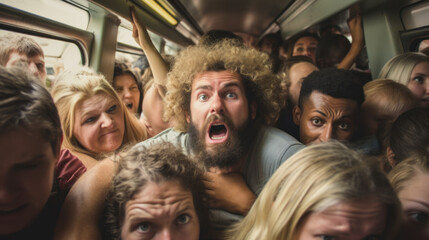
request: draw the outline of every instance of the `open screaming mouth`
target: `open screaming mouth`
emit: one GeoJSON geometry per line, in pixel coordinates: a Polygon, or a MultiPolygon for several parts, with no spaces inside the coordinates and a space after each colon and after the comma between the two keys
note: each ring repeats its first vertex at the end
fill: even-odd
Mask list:
{"type": "Polygon", "coordinates": [[[222,124],[217,124],[219,125],[213,125],[210,127],[209,134],[210,139],[214,140],[218,140],[224,138],[226,135],[227,131],[226,127],[222,124]]]}

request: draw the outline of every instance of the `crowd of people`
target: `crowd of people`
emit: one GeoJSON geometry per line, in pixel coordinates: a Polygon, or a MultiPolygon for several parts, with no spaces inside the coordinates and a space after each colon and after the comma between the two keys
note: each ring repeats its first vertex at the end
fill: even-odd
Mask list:
{"type": "Polygon", "coordinates": [[[0,239],[260,239],[429,239],[429,190],[425,184],[429,179],[429,57],[417,52],[400,54],[387,62],[376,79],[372,80],[352,70],[363,47],[363,34],[360,15],[353,16],[348,22],[353,41],[349,42],[341,35],[331,32],[320,35],[305,32],[291,40],[286,59],[279,61],[280,43],[272,34],[256,48],[249,47],[240,37],[229,31],[214,30],[203,36],[199,44],[185,48],[173,59],[160,55],[152,43],[144,25],[140,23],[131,8],[133,36],[144,52],[150,68],[143,75],[135,72],[129,64],[119,61],[115,62],[113,79],[109,79],[87,67],[63,70],[49,90],[42,84],[46,75],[43,50],[33,39],[13,33],[0,39],[0,151],[3,156],[0,163],[0,239]],[[333,51],[332,44],[342,47],[333,51]]]}

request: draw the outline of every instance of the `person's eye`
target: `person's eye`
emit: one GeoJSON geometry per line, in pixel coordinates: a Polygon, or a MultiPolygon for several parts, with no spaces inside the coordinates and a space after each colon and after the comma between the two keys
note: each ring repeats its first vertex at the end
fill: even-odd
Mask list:
{"type": "Polygon", "coordinates": [[[323,124],[322,120],[319,118],[315,118],[311,119],[312,124],[315,126],[322,126],[323,124]]]}
{"type": "Polygon", "coordinates": [[[44,68],[46,66],[44,64],[40,63],[36,65],[39,70],[44,68]]]}
{"type": "Polygon", "coordinates": [[[134,86],[130,88],[130,91],[134,91],[132,92],[137,91],[138,91],[138,88],[135,86],[134,86]]]}
{"type": "Polygon", "coordinates": [[[140,232],[146,233],[150,231],[151,230],[151,226],[150,223],[144,223],[146,222],[138,224],[136,230],[140,232]]]}
{"type": "Polygon", "coordinates": [[[112,106],[105,112],[109,113],[113,112],[117,109],[117,105],[114,105],[112,106]]]}
{"type": "Polygon", "coordinates": [[[296,52],[302,52],[305,50],[301,47],[297,47],[299,48],[296,48],[296,52]]]}
{"type": "Polygon", "coordinates": [[[191,217],[187,214],[183,214],[179,216],[178,216],[176,220],[177,224],[182,225],[186,224],[190,221],[191,217]]]}
{"type": "Polygon", "coordinates": [[[336,238],[336,237],[328,235],[318,235],[317,237],[322,240],[335,240],[336,238]]]}
{"type": "Polygon", "coordinates": [[[412,79],[412,80],[420,84],[423,84],[424,82],[424,78],[421,76],[417,76],[412,79]]]}
{"type": "Polygon", "coordinates": [[[115,91],[119,93],[123,91],[123,88],[121,87],[117,87],[116,86],[115,91]]]}
{"type": "Polygon", "coordinates": [[[349,128],[349,124],[345,123],[339,123],[338,126],[339,129],[342,130],[348,130],[349,128]]]}
{"type": "Polygon", "coordinates": [[[227,93],[226,93],[225,97],[228,99],[236,99],[237,98],[237,94],[233,93],[234,92],[229,92],[227,93]]]}
{"type": "Polygon", "coordinates": [[[84,124],[91,123],[95,121],[96,119],[96,117],[91,117],[87,118],[84,122],[84,124]]]}
{"type": "Polygon", "coordinates": [[[199,102],[200,101],[207,101],[208,100],[208,96],[205,94],[202,94],[198,95],[199,102]]]}
{"type": "Polygon", "coordinates": [[[409,218],[413,221],[419,224],[426,224],[428,221],[428,214],[427,214],[423,212],[418,211],[416,212],[412,212],[408,214],[409,218]]]}

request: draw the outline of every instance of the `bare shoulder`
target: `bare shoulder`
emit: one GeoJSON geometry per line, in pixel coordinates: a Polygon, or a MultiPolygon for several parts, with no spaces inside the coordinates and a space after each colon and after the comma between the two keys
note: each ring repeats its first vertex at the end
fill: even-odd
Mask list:
{"type": "Polygon", "coordinates": [[[116,168],[116,163],[108,159],[101,161],[83,175],[75,184],[70,191],[62,207],[55,231],[55,239],[100,239],[101,237],[98,227],[98,223],[103,209],[104,201],[110,186],[111,180],[116,168]]]}

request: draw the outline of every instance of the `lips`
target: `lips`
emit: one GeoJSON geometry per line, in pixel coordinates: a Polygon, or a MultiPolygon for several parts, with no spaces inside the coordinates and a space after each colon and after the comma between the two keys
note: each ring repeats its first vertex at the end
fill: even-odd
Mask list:
{"type": "Polygon", "coordinates": [[[118,130],[119,129],[115,129],[115,130],[110,131],[101,135],[100,137],[102,137],[112,134],[116,133],[118,130]]]}
{"type": "Polygon", "coordinates": [[[8,207],[0,208],[0,216],[2,216],[14,214],[20,211],[26,207],[28,205],[24,204],[16,207],[8,207]]]}
{"type": "Polygon", "coordinates": [[[133,105],[133,103],[127,103],[126,106],[127,108],[132,109],[133,105]]]}
{"type": "Polygon", "coordinates": [[[208,130],[207,139],[209,143],[221,143],[225,142],[228,138],[228,130],[227,125],[222,122],[214,122],[209,125],[208,130]]]}

